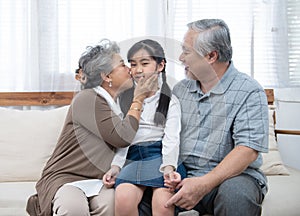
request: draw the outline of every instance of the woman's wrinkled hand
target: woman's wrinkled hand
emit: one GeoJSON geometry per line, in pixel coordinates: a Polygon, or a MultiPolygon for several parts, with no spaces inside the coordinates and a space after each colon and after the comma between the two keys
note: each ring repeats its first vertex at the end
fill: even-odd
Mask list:
{"type": "Polygon", "coordinates": [[[103,180],[103,184],[108,188],[110,188],[114,186],[116,178],[120,171],[120,167],[113,165],[112,165],[110,169],[105,173],[102,179],[103,180]]]}

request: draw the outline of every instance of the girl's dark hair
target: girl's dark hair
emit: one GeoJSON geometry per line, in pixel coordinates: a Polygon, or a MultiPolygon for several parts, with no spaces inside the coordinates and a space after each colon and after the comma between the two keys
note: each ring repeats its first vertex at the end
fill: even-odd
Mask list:
{"type": "MultiPolygon", "coordinates": [[[[134,44],[128,51],[127,58],[129,63],[135,53],[142,49],[148,52],[149,55],[155,60],[158,65],[163,61],[165,62],[165,66],[161,72],[162,76],[162,82],[163,80],[158,106],[154,118],[154,122],[158,125],[163,125],[165,124],[171,98],[171,90],[169,86],[166,81],[166,70],[165,72],[166,64],[166,60],[164,51],[161,45],[157,42],[149,39],[145,39],[134,44]]],[[[127,112],[130,106],[133,96],[134,89],[132,88],[123,93],[120,99],[120,102],[122,110],[127,112]]]]}

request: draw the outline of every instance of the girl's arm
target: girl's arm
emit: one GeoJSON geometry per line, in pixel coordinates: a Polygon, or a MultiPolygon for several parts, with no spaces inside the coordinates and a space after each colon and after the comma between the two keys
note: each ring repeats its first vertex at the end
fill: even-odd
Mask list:
{"type": "Polygon", "coordinates": [[[128,149],[130,147],[127,147],[123,148],[119,148],[116,150],[116,154],[115,154],[111,164],[112,166],[114,165],[120,167],[120,170],[124,165],[126,160],[128,149]]]}
{"type": "Polygon", "coordinates": [[[162,141],[162,159],[163,161],[161,165],[160,170],[162,172],[164,172],[164,167],[168,166],[172,166],[175,171],[177,168],[179,153],[180,136],[181,126],[181,112],[180,103],[176,96],[172,95],[172,99],[171,99],[167,116],[167,118],[164,131],[164,135],[162,141]]]}
{"type": "Polygon", "coordinates": [[[124,165],[125,163],[128,150],[129,147],[125,147],[127,148],[118,148],[114,157],[112,161],[110,170],[108,170],[105,174],[102,179],[104,184],[107,188],[112,188],[115,183],[116,178],[119,173],[121,169],[124,165]]]}

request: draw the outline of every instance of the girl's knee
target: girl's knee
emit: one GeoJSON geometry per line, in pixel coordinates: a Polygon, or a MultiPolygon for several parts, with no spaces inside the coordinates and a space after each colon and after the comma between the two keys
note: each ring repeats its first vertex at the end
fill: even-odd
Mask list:
{"type": "Polygon", "coordinates": [[[158,216],[162,215],[167,216],[173,216],[175,211],[175,207],[173,206],[174,207],[170,207],[166,208],[164,205],[164,203],[159,204],[161,205],[157,205],[154,207],[153,205],[152,210],[153,216],[158,216]]]}
{"type": "Polygon", "coordinates": [[[136,193],[128,193],[125,191],[119,188],[119,189],[120,190],[116,189],[115,196],[115,206],[119,208],[124,210],[137,207],[138,206],[137,197],[135,194],[136,193]]]}
{"type": "Polygon", "coordinates": [[[154,215],[162,215],[166,216],[171,215],[173,216],[174,215],[175,207],[176,206],[174,206],[167,208],[164,205],[171,197],[174,194],[165,188],[158,188],[153,190],[152,205],[153,216],[154,215]]]}
{"type": "Polygon", "coordinates": [[[139,187],[135,185],[124,183],[125,184],[121,184],[116,188],[115,195],[115,207],[116,215],[131,215],[134,213],[132,212],[137,212],[139,202],[141,201],[143,195],[144,189],[139,187]]]}

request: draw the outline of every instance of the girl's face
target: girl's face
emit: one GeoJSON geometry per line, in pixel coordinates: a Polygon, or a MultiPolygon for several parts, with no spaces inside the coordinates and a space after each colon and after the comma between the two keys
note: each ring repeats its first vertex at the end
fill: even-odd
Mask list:
{"type": "Polygon", "coordinates": [[[161,63],[157,64],[155,60],[151,57],[147,51],[143,49],[141,49],[134,54],[130,60],[131,70],[132,75],[135,81],[137,81],[142,77],[148,77],[154,73],[158,73],[162,71],[164,67],[164,62],[162,61],[161,63]]]}

